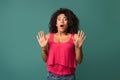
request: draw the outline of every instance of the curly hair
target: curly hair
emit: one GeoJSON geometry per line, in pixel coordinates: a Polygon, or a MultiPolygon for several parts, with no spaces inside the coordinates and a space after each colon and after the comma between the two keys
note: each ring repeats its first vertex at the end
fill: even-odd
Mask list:
{"type": "Polygon", "coordinates": [[[78,32],[79,28],[79,21],[77,17],[70,9],[64,8],[60,8],[60,9],[53,13],[53,16],[52,14],[51,19],[49,23],[49,32],[56,33],[57,33],[57,29],[56,24],[57,18],[60,14],[64,14],[67,18],[68,22],[68,26],[67,31],[69,33],[73,33],[73,34],[78,32]]]}

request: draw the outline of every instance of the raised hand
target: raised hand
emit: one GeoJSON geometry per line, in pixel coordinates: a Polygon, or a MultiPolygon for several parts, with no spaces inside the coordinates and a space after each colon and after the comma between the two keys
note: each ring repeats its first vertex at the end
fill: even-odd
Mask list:
{"type": "Polygon", "coordinates": [[[41,47],[42,48],[46,48],[48,43],[48,40],[46,39],[45,38],[44,32],[42,31],[38,32],[38,35],[36,36],[39,43],[41,47]]]}
{"type": "Polygon", "coordinates": [[[80,48],[82,45],[86,37],[87,36],[85,36],[83,31],[78,31],[78,34],[74,37],[73,41],[76,48],[80,48]]]}

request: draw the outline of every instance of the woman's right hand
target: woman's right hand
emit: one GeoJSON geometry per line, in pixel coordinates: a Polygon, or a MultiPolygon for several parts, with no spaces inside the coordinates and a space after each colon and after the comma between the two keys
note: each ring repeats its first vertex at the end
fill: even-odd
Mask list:
{"type": "Polygon", "coordinates": [[[37,39],[39,43],[39,44],[41,47],[42,48],[46,48],[48,43],[48,39],[46,39],[43,31],[39,31],[41,32],[38,32],[37,39]]]}

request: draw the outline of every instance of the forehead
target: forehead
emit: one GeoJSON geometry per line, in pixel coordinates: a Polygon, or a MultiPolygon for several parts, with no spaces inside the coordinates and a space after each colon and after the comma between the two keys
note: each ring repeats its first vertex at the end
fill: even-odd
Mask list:
{"type": "Polygon", "coordinates": [[[58,17],[59,18],[63,17],[66,18],[65,14],[59,14],[58,17]]]}

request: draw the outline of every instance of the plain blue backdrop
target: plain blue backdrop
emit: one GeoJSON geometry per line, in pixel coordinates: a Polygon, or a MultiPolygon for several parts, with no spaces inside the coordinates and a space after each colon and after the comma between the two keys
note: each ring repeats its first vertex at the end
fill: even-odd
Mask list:
{"type": "Polygon", "coordinates": [[[118,0],[0,0],[0,80],[45,80],[47,74],[46,65],[43,61],[41,57],[41,50],[36,38],[37,32],[41,30],[45,31],[45,33],[48,33],[48,26],[50,18],[53,13],[53,12],[62,7],[68,8],[72,10],[78,17],[80,21],[80,29],[82,29],[85,33],[87,37],[83,46],[83,56],[84,56],[82,64],[78,65],[77,66],[76,75],[76,79],[79,80],[120,80],[120,36],[119,38],[120,30],[120,1],[118,0]]]}

